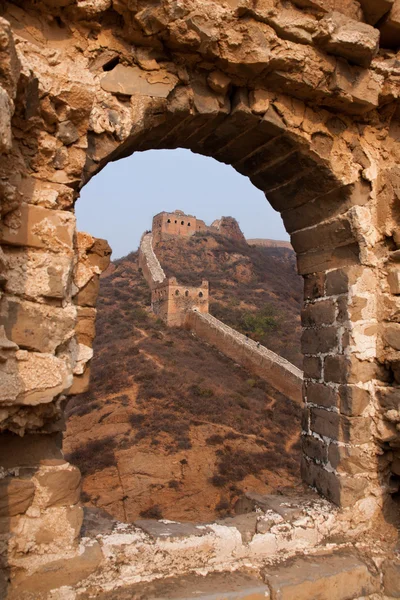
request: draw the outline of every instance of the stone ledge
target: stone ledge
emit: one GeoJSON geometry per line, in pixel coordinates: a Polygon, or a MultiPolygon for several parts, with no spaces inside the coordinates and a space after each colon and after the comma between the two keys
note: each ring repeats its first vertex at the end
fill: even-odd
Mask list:
{"type": "Polygon", "coordinates": [[[266,569],[264,576],[269,585],[272,600],[349,600],[370,595],[379,591],[380,587],[379,578],[371,574],[365,564],[354,555],[344,553],[335,555],[328,555],[310,558],[301,558],[271,569],[266,569]]]}

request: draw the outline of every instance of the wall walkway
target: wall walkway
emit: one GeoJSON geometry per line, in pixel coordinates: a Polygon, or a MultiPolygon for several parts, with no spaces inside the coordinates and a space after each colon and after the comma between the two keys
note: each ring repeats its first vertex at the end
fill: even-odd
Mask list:
{"type": "Polygon", "coordinates": [[[196,335],[214,346],[227,356],[268,382],[273,387],[298,403],[302,403],[303,372],[288,361],[265,347],[260,345],[228,326],[211,315],[198,312],[195,309],[187,313],[186,324],[196,335]]]}
{"type": "Polygon", "coordinates": [[[142,270],[143,275],[151,289],[152,290],[163,282],[166,278],[166,276],[153,249],[153,237],[152,233],[146,233],[142,236],[139,248],[139,265],[142,270]]]}

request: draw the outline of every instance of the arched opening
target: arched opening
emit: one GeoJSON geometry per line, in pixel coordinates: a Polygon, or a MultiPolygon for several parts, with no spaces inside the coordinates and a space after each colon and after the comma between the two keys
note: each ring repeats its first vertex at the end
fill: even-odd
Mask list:
{"type": "MultiPolygon", "coordinates": [[[[259,239],[264,229],[247,214],[256,210],[264,224],[267,236],[285,236],[283,227],[261,195],[249,182],[226,166],[215,161],[180,150],[172,152],[147,152],[116,163],[93,179],[77,205],[79,227],[108,238],[125,257],[117,260],[113,272],[102,277],[98,307],[96,347],[91,370],[93,384],[89,393],[73,398],[68,407],[69,417],[65,444],[69,459],[84,472],[83,490],[87,505],[99,506],[126,520],[147,516],[198,520],[229,514],[254,477],[260,491],[275,491],[280,485],[299,482],[299,457],[300,409],[280,394],[289,440],[286,447],[276,447],[278,425],[271,423],[272,412],[269,407],[276,395],[269,383],[219,354],[189,333],[165,329],[157,320],[160,316],[144,319],[142,312],[149,300],[142,304],[134,298],[146,290],[146,281],[134,272],[136,259],[131,227],[124,242],[118,219],[113,216],[93,223],[94,202],[98,212],[107,208],[108,187],[120,181],[121,189],[129,189],[129,177],[137,170],[137,193],[142,198],[148,187],[147,171],[160,173],[159,180],[165,190],[171,189],[171,197],[160,201],[157,187],[148,190],[149,197],[142,212],[133,206],[135,224],[142,223],[136,233],[137,244],[153,213],[178,205],[210,224],[229,208],[239,219],[248,238],[259,239]],[[120,451],[129,456],[132,466],[143,451],[148,458],[148,469],[164,454],[165,448],[169,448],[165,458],[164,481],[159,493],[143,490],[139,498],[136,491],[141,479],[134,483],[123,501],[117,497],[107,505],[104,493],[93,482],[116,477],[116,463],[121,470],[120,451]],[[111,463],[87,462],[85,453],[98,428],[103,431],[111,428],[116,412],[126,412],[128,427],[123,436],[114,436],[106,456],[111,463]],[[173,182],[180,174],[172,169],[180,160],[188,181],[199,179],[189,203],[168,184],[167,172],[173,182]],[[218,456],[211,476],[198,464],[196,456],[218,456]],[[87,440],[77,436],[80,426],[89,418],[94,423],[87,440]],[[113,336],[118,336],[125,348],[122,359],[115,349],[108,358],[108,347],[113,347],[113,336]],[[188,462],[183,476],[177,476],[174,469],[177,457],[188,462]],[[229,460],[248,467],[222,474],[229,460]],[[205,206],[204,198],[210,196],[207,181],[213,181],[214,201],[205,206]],[[196,485],[191,484],[191,469],[200,469],[196,485]],[[272,465],[286,451],[287,457],[276,470],[272,465]],[[185,504],[184,495],[197,499],[195,505],[185,504]],[[132,381],[138,381],[138,397],[133,394],[132,381]],[[208,498],[209,508],[203,507],[203,498],[208,498]],[[141,175],[147,188],[140,189],[141,175]],[[200,414],[197,399],[203,399],[200,414]],[[166,357],[177,363],[172,367],[166,357]],[[173,387],[180,382],[180,392],[173,387]],[[184,356],[191,358],[186,366],[184,356]]],[[[230,226],[222,237],[215,228],[210,236],[194,231],[192,239],[166,237],[155,244],[155,251],[168,277],[176,276],[179,284],[199,286],[205,278],[213,278],[210,313],[240,333],[270,346],[278,337],[274,326],[280,328],[282,341],[296,321],[296,361],[301,367],[299,314],[302,284],[295,273],[294,253],[290,248],[248,244],[233,221],[226,221],[230,226]],[[293,281],[287,287],[290,300],[275,301],[283,289],[283,279],[276,281],[283,268],[293,281]],[[241,289],[238,297],[233,292],[235,286],[241,289]],[[246,309],[246,300],[254,309],[246,309]]],[[[205,298],[202,290],[186,288],[182,293],[187,302],[205,298]]],[[[125,214],[124,221],[130,223],[128,198],[117,210],[125,214]]],[[[168,298],[167,289],[156,290],[162,303],[168,298]]],[[[275,351],[289,352],[291,345],[287,340],[275,351]]],[[[178,298],[181,292],[175,289],[173,297],[178,298]]]]}
{"type": "MultiPolygon", "coordinates": [[[[108,256],[106,245],[75,234],[73,207],[79,189],[107,164],[139,151],[183,147],[230,165],[250,179],[282,215],[296,252],[299,271],[305,278],[305,300],[303,309],[304,397],[302,475],[304,482],[341,507],[351,507],[351,534],[362,531],[382,499],[398,488],[398,432],[399,336],[397,319],[398,273],[397,151],[398,123],[396,75],[391,53],[378,52],[380,28],[382,45],[397,47],[396,10],[392,3],[350,2],[336,3],[339,13],[326,14],[325,3],[295,1],[272,13],[259,3],[222,3],[211,10],[200,2],[176,9],[168,3],[84,2],[4,3],[2,18],[2,80],[1,191],[6,201],[0,230],[6,259],[1,256],[2,314],[7,315],[2,324],[1,383],[8,385],[1,413],[3,429],[17,433],[2,455],[8,463],[6,481],[25,489],[28,500],[17,520],[18,543],[9,545],[12,571],[42,562],[48,554],[55,560],[76,550],[80,526],[77,473],[55,451],[54,431],[61,431],[63,396],[87,376],[98,275],[108,256]],[[45,506],[52,498],[51,479],[74,477],[77,488],[60,501],[60,507],[45,506]],[[37,433],[48,447],[31,453],[37,433]],[[21,471],[27,456],[37,463],[21,471]],[[21,452],[9,452],[17,439],[21,452]],[[296,15],[295,27],[286,10],[296,15]],[[32,549],[23,560],[21,549],[32,549]],[[34,497],[33,509],[25,508],[34,497]]],[[[253,558],[271,533],[252,535],[253,544],[242,543],[237,529],[237,546],[226,554],[222,534],[207,548],[208,569],[232,568],[253,558]]],[[[182,561],[170,555],[148,575],[148,554],[140,567],[148,580],[182,561]]],[[[194,387],[193,407],[207,403],[208,388],[194,387]]],[[[291,543],[289,548],[278,539],[271,560],[296,550],[291,543]]],[[[110,456],[112,450],[103,437],[101,446],[91,445],[92,455],[110,456]]],[[[102,583],[111,588],[115,571],[110,568],[102,583]]],[[[131,426],[146,429],[137,412],[131,426]]],[[[172,354],[174,340],[165,339],[164,351],[172,354]]],[[[316,525],[309,536],[320,539],[321,530],[316,525]]],[[[135,319],[145,321],[147,312],[135,311],[135,319]]],[[[317,524],[326,515],[317,507],[317,524]]],[[[117,280],[127,279],[117,265],[117,280]]],[[[240,462],[225,460],[225,469],[240,462]]],[[[160,325],[153,339],[163,337],[160,325]]],[[[138,350],[131,344],[130,360],[138,350]]],[[[245,263],[238,275],[245,278],[245,263]]]]}

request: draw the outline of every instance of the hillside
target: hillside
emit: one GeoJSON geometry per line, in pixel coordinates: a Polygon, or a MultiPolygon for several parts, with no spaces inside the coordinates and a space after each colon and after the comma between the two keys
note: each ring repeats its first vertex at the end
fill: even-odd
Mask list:
{"type": "Polygon", "coordinates": [[[300,349],[301,326],[300,315],[302,296],[302,279],[296,273],[295,253],[291,249],[257,246],[251,246],[244,242],[213,234],[195,234],[190,239],[174,238],[160,243],[154,248],[167,276],[176,276],[179,282],[189,285],[199,285],[202,279],[208,280],[210,285],[210,313],[219,319],[278,353],[297,366],[302,369],[302,357],[300,349]]]}
{"type": "MultiPolygon", "coordinates": [[[[183,329],[169,329],[149,311],[150,292],[138,268],[138,256],[136,252],[113,264],[101,281],[91,386],[87,393],[71,398],[67,407],[68,420],[64,446],[69,460],[81,468],[83,476],[83,496],[86,504],[102,507],[114,516],[125,521],[148,517],[203,521],[233,513],[235,504],[246,490],[268,493],[301,486],[299,478],[299,450],[300,410],[298,406],[183,329]]],[[[190,271],[196,278],[209,277],[215,314],[219,309],[228,323],[230,315],[244,327],[253,328],[253,335],[268,336],[271,342],[285,332],[285,342],[273,342],[286,348],[286,355],[299,356],[297,343],[287,324],[295,322],[298,301],[291,287],[300,287],[294,271],[293,257],[279,249],[254,248],[216,236],[206,239],[163,243],[157,252],[167,271],[171,271],[173,262],[183,272],[175,274],[184,281],[183,273],[190,271]],[[256,316],[256,326],[246,314],[256,316]]]]}

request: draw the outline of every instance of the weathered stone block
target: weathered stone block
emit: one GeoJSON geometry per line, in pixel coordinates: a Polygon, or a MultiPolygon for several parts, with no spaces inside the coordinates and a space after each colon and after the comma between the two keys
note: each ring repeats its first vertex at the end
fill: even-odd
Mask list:
{"type": "Polygon", "coordinates": [[[394,4],[394,0],[359,0],[365,16],[366,20],[369,24],[373,25],[377,24],[380,19],[386,14],[390,11],[394,4]]]}
{"type": "Polygon", "coordinates": [[[318,438],[311,435],[303,435],[302,438],[302,450],[308,457],[326,464],[328,459],[328,448],[326,444],[318,438]]]}
{"type": "Polygon", "coordinates": [[[89,390],[90,384],[90,366],[86,366],[83,374],[79,375],[74,375],[72,384],[70,388],[64,393],[67,395],[74,395],[83,393],[89,390]]]}
{"type": "Polygon", "coordinates": [[[80,487],[81,475],[79,469],[71,465],[69,467],[56,470],[48,470],[37,475],[36,478],[40,486],[44,489],[47,499],[44,504],[45,508],[58,505],[72,505],[78,503],[80,496],[80,487]]]}
{"type": "Polygon", "coordinates": [[[399,0],[394,0],[394,2],[390,12],[388,12],[383,22],[379,27],[381,35],[381,47],[386,48],[398,48],[400,45],[400,4],[399,0]]]}
{"type": "Polygon", "coordinates": [[[71,337],[74,329],[76,312],[75,307],[58,308],[15,298],[7,301],[3,308],[4,312],[0,316],[0,322],[4,327],[8,338],[18,344],[21,348],[36,351],[53,353],[57,347],[71,337]]]}
{"type": "Polygon", "coordinates": [[[11,112],[12,105],[11,100],[8,95],[6,91],[1,85],[0,87],[0,153],[4,153],[10,151],[12,147],[12,131],[11,126],[12,110],[11,112]]]}
{"type": "Polygon", "coordinates": [[[321,249],[297,255],[297,264],[299,274],[303,275],[322,271],[332,269],[342,268],[359,264],[359,249],[358,244],[352,244],[328,250],[321,249]]]}
{"type": "Polygon", "coordinates": [[[390,289],[391,293],[395,295],[400,295],[400,270],[398,269],[394,269],[396,270],[391,270],[388,275],[388,282],[390,289]]]}
{"type": "Polygon", "coordinates": [[[296,252],[303,253],[319,249],[335,248],[343,245],[347,245],[355,241],[354,236],[350,222],[346,218],[340,217],[329,222],[320,224],[313,227],[298,231],[291,235],[291,242],[296,252]]]}
{"type": "Polygon", "coordinates": [[[305,327],[317,327],[321,325],[331,325],[335,321],[336,309],[335,302],[331,299],[318,301],[312,304],[307,304],[302,311],[302,325],[305,327]]]}
{"type": "Polygon", "coordinates": [[[360,416],[369,404],[371,398],[368,390],[352,385],[343,385],[339,387],[340,405],[340,412],[345,415],[350,416],[360,416]]]}
{"type": "Polygon", "coordinates": [[[352,598],[364,597],[379,591],[379,580],[370,573],[366,565],[357,557],[346,553],[341,554],[321,556],[310,558],[298,558],[287,565],[283,565],[273,568],[268,568],[265,577],[271,589],[274,600],[309,600],[313,599],[324,600],[348,600],[352,598]]]}
{"type": "Polygon", "coordinates": [[[376,396],[380,405],[384,411],[392,410],[397,410],[400,402],[400,387],[378,387],[376,390],[376,396]]]}
{"type": "Polygon", "coordinates": [[[77,340],[80,344],[84,344],[91,347],[95,334],[95,327],[96,309],[89,307],[85,307],[77,306],[77,323],[75,329],[77,340]]]}
{"type": "Polygon", "coordinates": [[[353,63],[366,67],[370,64],[372,60],[377,53],[379,48],[379,32],[371,26],[348,18],[339,12],[333,12],[326,15],[319,23],[319,31],[315,39],[318,44],[328,52],[344,58],[353,63]]]}
{"type": "Polygon", "coordinates": [[[12,433],[7,432],[3,432],[0,436],[0,466],[6,469],[17,467],[36,467],[41,464],[45,464],[51,461],[63,459],[61,448],[62,442],[62,438],[60,434],[52,434],[48,435],[42,434],[28,434],[22,437],[12,433]]]}
{"type": "Polygon", "coordinates": [[[319,357],[307,356],[303,356],[303,364],[304,376],[309,378],[316,379],[320,379],[322,374],[322,359],[319,357]]]}
{"type": "Polygon", "coordinates": [[[337,391],[333,388],[325,384],[321,383],[313,383],[311,382],[306,384],[306,390],[307,402],[329,408],[334,407],[338,407],[339,403],[338,395],[337,391]]]}
{"type": "Polygon", "coordinates": [[[5,289],[9,293],[30,298],[64,298],[67,294],[67,289],[70,279],[73,261],[71,256],[56,255],[38,250],[9,247],[5,247],[5,253],[9,267],[5,289]]]}
{"type": "Polygon", "coordinates": [[[304,276],[304,300],[313,300],[324,296],[325,282],[325,273],[318,273],[304,276]]]}
{"type": "Polygon", "coordinates": [[[83,552],[77,556],[72,558],[64,558],[60,560],[46,563],[42,566],[33,574],[27,577],[25,573],[18,576],[13,580],[13,585],[10,593],[14,594],[15,599],[25,590],[29,590],[33,594],[39,597],[53,589],[57,589],[63,586],[72,586],[91,575],[100,565],[103,559],[103,556],[100,545],[95,541],[85,548],[83,552]]]}
{"type": "Polygon", "coordinates": [[[309,485],[316,488],[323,495],[337,505],[343,507],[351,506],[363,496],[368,483],[367,479],[360,477],[356,478],[336,475],[334,473],[326,471],[323,467],[303,457],[301,465],[301,472],[303,481],[309,485]]]}
{"type": "Polygon", "coordinates": [[[32,503],[35,491],[35,485],[30,481],[10,477],[0,480],[0,517],[9,517],[24,513],[32,503]]]}
{"type": "Polygon", "coordinates": [[[88,307],[95,307],[99,291],[100,281],[98,275],[94,275],[90,281],[75,295],[73,299],[75,304],[79,306],[88,307]]]}
{"type": "Polygon", "coordinates": [[[396,350],[400,350],[400,324],[396,323],[386,324],[383,331],[383,337],[387,344],[396,350]]]}
{"type": "Polygon", "coordinates": [[[301,344],[302,352],[305,354],[312,354],[327,353],[334,350],[337,345],[337,328],[332,326],[330,327],[306,329],[302,333],[301,344]]]}
{"type": "Polygon", "coordinates": [[[311,418],[310,425],[312,431],[330,439],[348,443],[362,444],[371,441],[371,422],[369,418],[357,417],[349,417],[341,415],[339,413],[330,411],[315,407],[312,407],[310,411],[311,418]]]}
{"type": "Polygon", "coordinates": [[[340,473],[346,473],[352,475],[363,473],[367,473],[376,470],[377,466],[377,458],[369,456],[366,451],[356,447],[346,446],[340,446],[332,442],[329,446],[328,455],[329,461],[332,467],[340,473]]]}
{"type": "Polygon", "coordinates": [[[396,598],[400,598],[400,561],[389,560],[384,563],[383,568],[383,581],[385,594],[390,597],[396,598]]]}
{"type": "Polygon", "coordinates": [[[101,87],[106,91],[116,94],[126,95],[130,96],[136,94],[162,98],[166,98],[176,85],[178,80],[170,73],[162,69],[152,72],[144,71],[136,66],[125,66],[118,63],[113,69],[105,74],[101,80],[101,87]]]}
{"type": "Polygon", "coordinates": [[[326,382],[341,383],[348,383],[352,384],[363,383],[376,379],[380,379],[385,382],[388,378],[388,374],[382,366],[373,361],[364,361],[358,360],[355,356],[335,355],[329,355],[324,358],[324,379],[326,382]]]}
{"type": "Polygon", "coordinates": [[[21,204],[20,208],[9,214],[0,227],[0,239],[3,243],[18,246],[30,246],[30,247],[47,249],[53,252],[69,254],[72,252],[73,242],[73,237],[75,229],[75,216],[71,213],[66,211],[52,210],[37,206],[25,204],[21,204]]]}
{"type": "Polygon", "coordinates": [[[356,268],[352,268],[342,269],[338,269],[331,271],[326,274],[326,292],[327,296],[343,294],[349,292],[349,286],[354,283],[361,270],[360,268],[356,268]]]}

